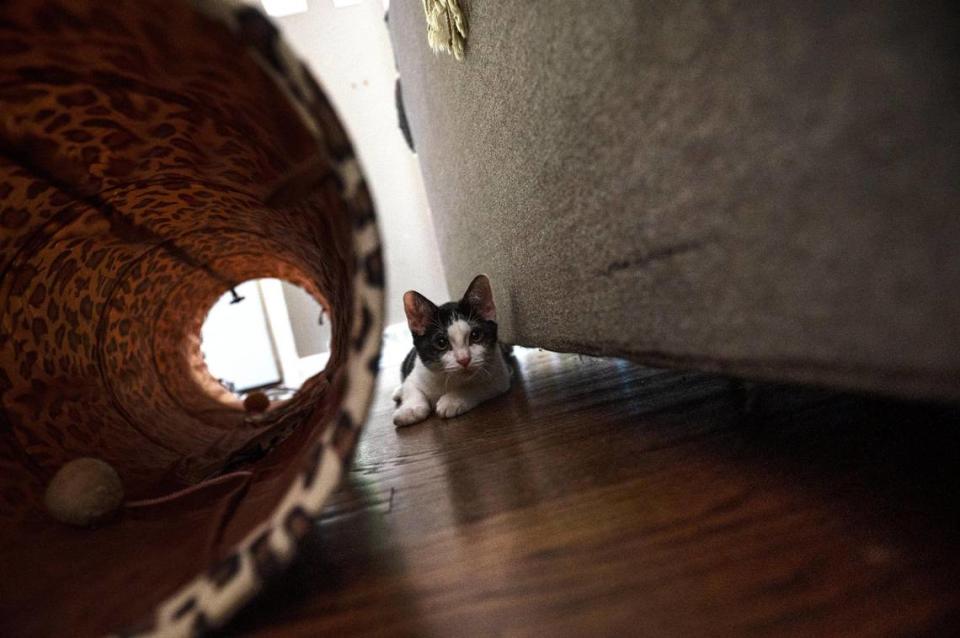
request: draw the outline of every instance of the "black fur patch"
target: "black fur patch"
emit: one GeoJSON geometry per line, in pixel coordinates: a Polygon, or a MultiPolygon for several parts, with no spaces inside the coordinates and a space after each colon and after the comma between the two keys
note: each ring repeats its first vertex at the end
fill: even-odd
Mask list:
{"type": "Polygon", "coordinates": [[[413,347],[410,352],[406,356],[401,366],[401,374],[402,380],[405,380],[407,376],[411,373],[414,367],[417,355],[417,350],[413,347]]]}

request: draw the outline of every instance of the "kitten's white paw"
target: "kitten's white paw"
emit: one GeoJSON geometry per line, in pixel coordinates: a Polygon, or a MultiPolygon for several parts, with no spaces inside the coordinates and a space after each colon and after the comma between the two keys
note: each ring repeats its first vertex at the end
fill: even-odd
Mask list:
{"type": "Polygon", "coordinates": [[[402,405],[394,412],[393,421],[396,426],[405,426],[414,424],[424,420],[430,415],[430,406],[427,404],[409,404],[402,405]]]}
{"type": "Polygon", "coordinates": [[[451,418],[459,415],[469,410],[472,406],[469,402],[462,398],[451,394],[447,394],[440,397],[436,406],[436,414],[442,418],[451,418]]]}

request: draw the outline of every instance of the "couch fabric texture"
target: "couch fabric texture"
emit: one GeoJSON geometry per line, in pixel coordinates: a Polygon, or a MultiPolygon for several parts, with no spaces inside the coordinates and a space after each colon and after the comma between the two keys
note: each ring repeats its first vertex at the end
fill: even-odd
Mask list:
{"type": "Polygon", "coordinates": [[[808,382],[927,398],[960,398],[960,106],[957,10],[946,3],[789,1],[705,3],[570,0],[550,3],[484,2],[463,2],[471,28],[464,62],[430,52],[420,2],[394,2],[389,17],[406,112],[423,172],[450,289],[459,291],[478,271],[490,274],[497,297],[503,339],[556,350],[631,357],[652,364],[704,369],[775,380],[808,382]]]}

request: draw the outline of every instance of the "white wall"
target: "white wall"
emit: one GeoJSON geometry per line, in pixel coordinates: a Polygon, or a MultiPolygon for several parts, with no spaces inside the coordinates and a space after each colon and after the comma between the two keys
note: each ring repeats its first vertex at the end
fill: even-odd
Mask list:
{"type": "Polygon", "coordinates": [[[335,9],[333,0],[308,0],[309,12],[274,19],[284,33],[289,45],[308,63],[337,110],[355,145],[373,194],[384,242],[387,276],[387,324],[404,321],[401,296],[406,289],[415,289],[438,303],[450,300],[417,160],[406,145],[398,127],[394,97],[395,65],[381,0],[364,0],[353,6],[335,9]]]}
{"type": "Polygon", "coordinates": [[[329,351],[331,332],[329,321],[325,318],[324,323],[320,325],[320,317],[323,312],[322,307],[304,290],[288,282],[281,282],[282,296],[286,306],[297,355],[302,358],[308,356],[329,351]]]}
{"type": "Polygon", "coordinates": [[[237,391],[263,386],[281,381],[281,372],[278,366],[276,354],[260,291],[255,281],[247,281],[234,288],[244,300],[232,305],[232,295],[228,292],[221,296],[209,312],[202,328],[201,346],[207,367],[213,377],[232,383],[237,391]]]}

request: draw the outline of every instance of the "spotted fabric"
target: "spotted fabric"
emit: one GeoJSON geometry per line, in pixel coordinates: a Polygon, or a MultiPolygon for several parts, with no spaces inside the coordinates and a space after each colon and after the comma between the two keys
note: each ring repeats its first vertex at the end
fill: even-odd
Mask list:
{"type": "Polygon", "coordinates": [[[0,4],[0,550],[0,635],[186,635],[220,625],[295,555],[297,539],[307,533],[351,455],[374,387],[383,317],[383,263],[372,203],[345,131],[313,77],[281,42],[274,26],[253,8],[233,2],[152,0],[113,3],[22,0],[0,4]],[[332,354],[326,370],[306,383],[294,399],[254,418],[208,374],[200,353],[199,329],[213,301],[235,284],[260,277],[279,277],[302,286],[331,313],[332,354]],[[130,500],[160,497],[239,468],[248,471],[155,506],[129,510],[98,530],[77,530],[54,523],[42,512],[42,490],[60,464],[80,456],[100,457],[118,469],[130,500]],[[280,205],[270,195],[304,164],[315,167],[309,189],[280,205]]]}

